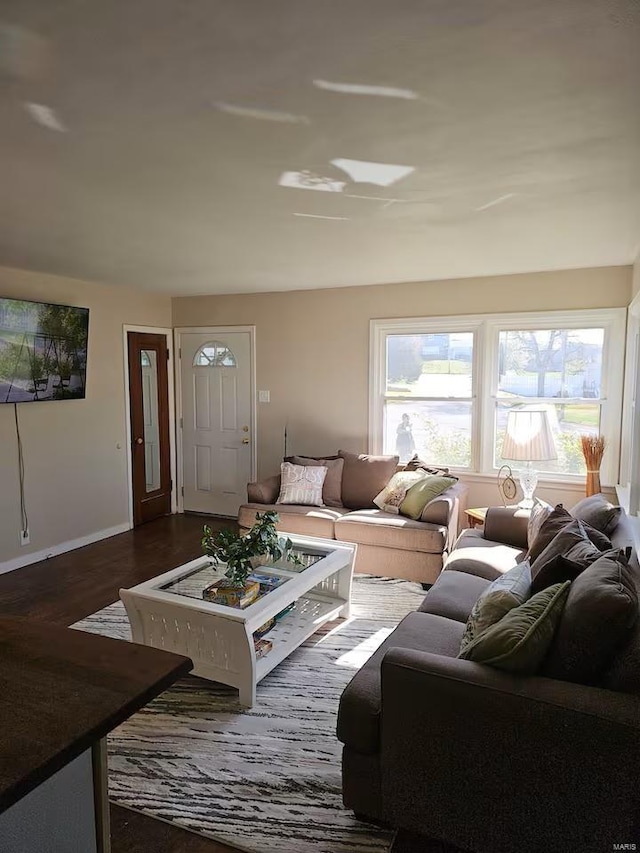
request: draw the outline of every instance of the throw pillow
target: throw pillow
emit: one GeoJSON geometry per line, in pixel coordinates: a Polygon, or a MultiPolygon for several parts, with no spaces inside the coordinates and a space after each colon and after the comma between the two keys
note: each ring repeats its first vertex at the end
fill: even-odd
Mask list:
{"type": "Polygon", "coordinates": [[[366,454],[356,454],[345,451],[339,451],[339,456],[344,459],[344,465],[342,485],[342,500],[345,507],[352,509],[375,508],[374,499],[389,481],[397,469],[399,459],[398,455],[390,456],[373,456],[366,454]]]}
{"type": "Polygon", "coordinates": [[[419,458],[417,454],[415,454],[404,466],[403,470],[408,471],[421,469],[432,475],[449,476],[457,480],[458,478],[451,474],[450,473],[449,468],[443,468],[431,466],[419,458]]]}
{"type": "Polygon", "coordinates": [[[315,458],[294,456],[285,460],[291,462],[295,465],[310,466],[322,466],[328,469],[323,486],[322,494],[323,500],[325,505],[331,507],[343,507],[341,497],[344,462],[342,458],[331,459],[325,458],[313,459],[315,458]]]}
{"type": "Polygon", "coordinates": [[[539,532],[542,525],[553,511],[553,507],[544,501],[537,499],[530,513],[527,529],[527,542],[528,548],[531,548],[539,532]]]}
{"type": "Polygon", "coordinates": [[[621,507],[611,503],[601,494],[597,494],[581,500],[572,508],[570,512],[573,517],[583,521],[605,534],[610,535],[618,524],[622,511],[621,507]]]}
{"type": "Polygon", "coordinates": [[[558,504],[542,523],[535,539],[529,547],[527,556],[532,564],[535,560],[555,537],[565,526],[573,521],[573,518],[568,511],[564,508],[562,504],[558,504]]]}
{"type": "Polygon", "coordinates": [[[497,622],[512,609],[521,605],[531,596],[531,579],[529,563],[525,561],[502,575],[490,584],[479,597],[473,607],[467,621],[460,648],[461,652],[484,631],[497,622]]]}
{"type": "Polygon", "coordinates": [[[398,514],[408,492],[419,481],[425,479],[427,475],[422,471],[401,471],[394,474],[379,494],[375,496],[373,500],[374,504],[382,510],[391,513],[398,514]]]}
{"type": "Polygon", "coordinates": [[[458,655],[462,658],[489,665],[499,669],[518,674],[531,675],[538,671],[552,642],[554,633],[560,620],[570,585],[569,581],[550,587],[534,595],[523,604],[512,609],[496,623],[483,632],[458,655]]]}
{"type": "Polygon", "coordinates": [[[630,633],[638,616],[638,597],[633,577],[633,573],[621,551],[614,550],[602,555],[582,572],[571,585],[565,607],[547,657],[542,668],[542,674],[552,677],[580,683],[594,683],[612,661],[617,648],[630,633]]]}
{"type": "MultiPolygon", "coordinates": [[[[589,537],[586,525],[577,520],[573,520],[560,531],[535,560],[531,561],[532,591],[537,592],[554,583],[561,582],[555,575],[567,569],[567,565],[562,563],[557,558],[562,557],[583,568],[598,559],[602,553],[589,537]]],[[[570,574],[568,578],[560,576],[562,580],[572,579],[570,574]]]]}
{"type": "Polygon", "coordinates": [[[570,559],[561,554],[559,554],[540,567],[532,581],[532,592],[537,592],[554,584],[566,581],[573,581],[590,563],[582,561],[578,562],[570,559]]]}
{"type": "Polygon", "coordinates": [[[456,483],[456,479],[450,477],[427,475],[424,470],[417,470],[416,473],[422,473],[421,478],[410,487],[400,506],[400,514],[416,520],[420,519],[426,505],[456,483]]]}
{"type": "Polygon", "coordinates": [[[285,461],[281,465],[281,488],[276,504],[287,504],[323,506],[322,489],[328,468],[321,466],[307,466],[297,465],[285,461]]]}

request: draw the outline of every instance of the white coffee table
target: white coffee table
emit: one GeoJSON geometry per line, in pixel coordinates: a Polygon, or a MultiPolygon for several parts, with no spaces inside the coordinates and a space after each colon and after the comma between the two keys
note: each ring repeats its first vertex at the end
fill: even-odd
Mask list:
{"type": "Polygon", "coordinates": [[[129,618],[134,642],[186,655],[194,661],[193,675],[237,687],[241,704],[250,708],[255,702],[257,683],[327,621],[349,614],[355,545],[312,537],[289,536],[309,567],[299,569],[283,563],[257,568],[257,572],[279,577],[284,582],[244,609],[220,605],[202,599],[202,591],[224,575],[224,566],[215,569],[208,558],[201,557],[130,589],[121,589],[120,594],[129,618]],[[264,657],[256,658],[253,633],[295,601],[293,608],[264,636],[274,644],[264,657]]]}

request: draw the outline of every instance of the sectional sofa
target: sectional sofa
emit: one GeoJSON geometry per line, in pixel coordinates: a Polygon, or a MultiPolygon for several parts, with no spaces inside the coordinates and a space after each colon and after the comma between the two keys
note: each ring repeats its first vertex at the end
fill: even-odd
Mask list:
{"type": "Polygon", "coordinates": [[[616,507],[616,523],[606,531],[613,547],[624,552],[613,575],[599,576],[595,563],[574,580],[551,649],[539,673],[520,675],[458,657],[467,619],[479,597],[495,579],[524,562],[528,546],[528,513],[502,508],[489,510],[483,530],[465,530],[419,610],[408,615],[360,670],[342,694],[337,733],[343,744],[343,801],[362,818],[403,828],[475,853],[544,853],[563,851],[594,853],[640,843],[640,572],[627,518],[616,507]],[[590,621],[581,620],[583,634],[577,646],[564,622],[573,599],[591,595],[590,621]],[[606,660],[602,650],[615,633],[619,635],[615,649],[606,660]],[[591,672],[576,677],[580,665],[591,672]]]}

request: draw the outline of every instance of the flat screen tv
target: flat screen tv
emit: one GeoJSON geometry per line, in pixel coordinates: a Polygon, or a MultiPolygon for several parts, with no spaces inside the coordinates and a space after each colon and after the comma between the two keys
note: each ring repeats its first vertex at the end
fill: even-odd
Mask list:
{"type": "Polygon", "coordinates": [[[16,403],[85,398],[89,309],[16,299],[0,298],[0,403],[16,403]]]}

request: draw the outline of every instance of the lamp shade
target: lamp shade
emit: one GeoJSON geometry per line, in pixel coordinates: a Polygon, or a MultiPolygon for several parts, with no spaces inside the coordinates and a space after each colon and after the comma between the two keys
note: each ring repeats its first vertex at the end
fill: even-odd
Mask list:
{"type": "Polygon", "coordinates": [[[557,459],[557,454],[554,439],[545,410],[525,410],[516,409],[509,411],[505,436],[501,455],[503,459],[528,462],[557,459]]]}

